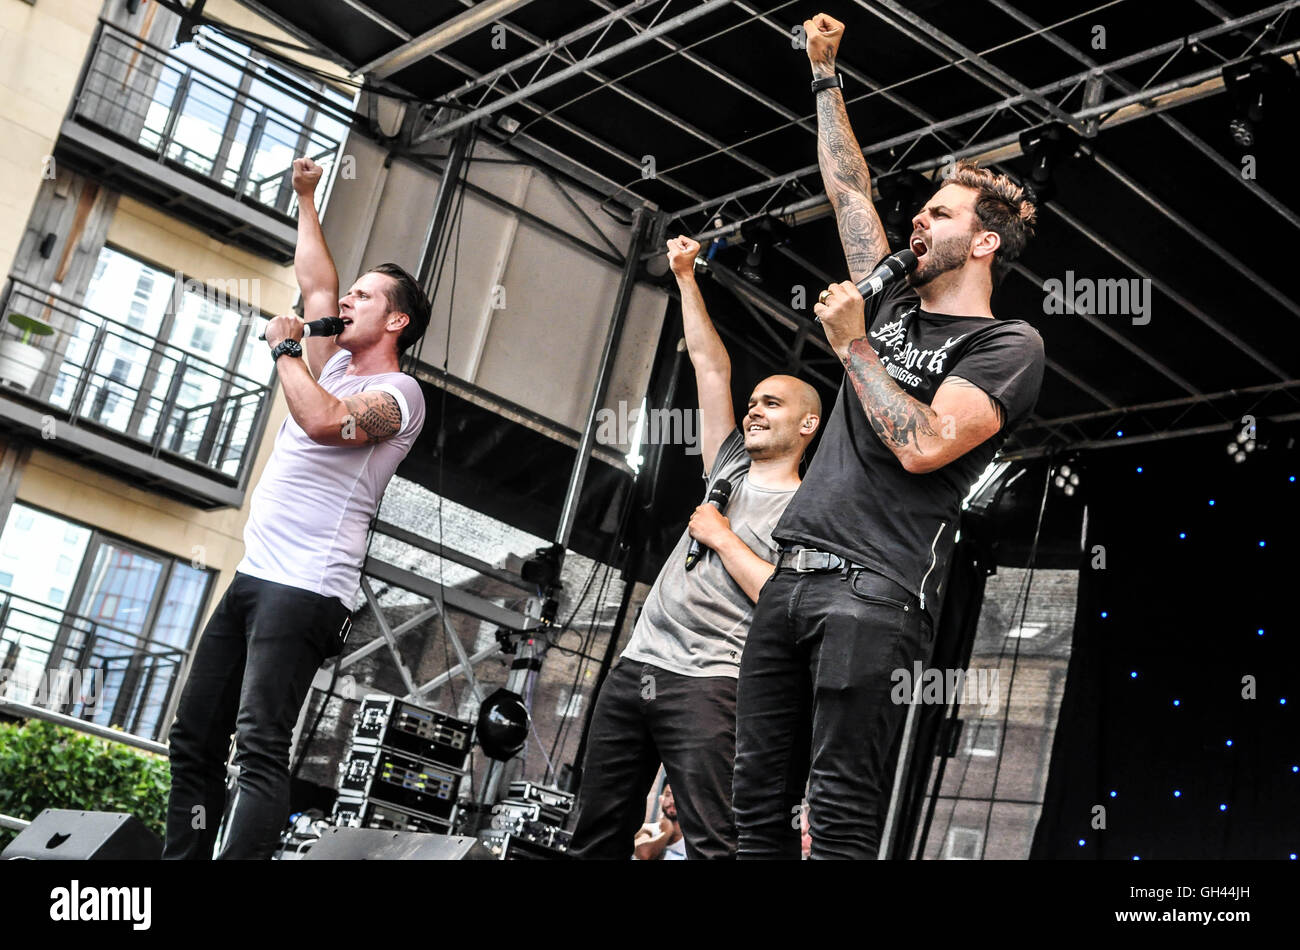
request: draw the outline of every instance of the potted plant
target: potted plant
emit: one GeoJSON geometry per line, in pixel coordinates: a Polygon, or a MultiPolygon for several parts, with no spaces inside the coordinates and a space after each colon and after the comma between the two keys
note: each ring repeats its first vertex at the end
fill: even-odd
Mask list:
{"type": "Polygon", "coordinates": [[[0,381],[22,388],[26,392],[32,391],[46,363],[47,355],[32,341],[33,337],[50,336],[55,329],[44,321],[19,313],[11,313],[7,320],[21,332],[21,337],[0,339],[0,381]]]}

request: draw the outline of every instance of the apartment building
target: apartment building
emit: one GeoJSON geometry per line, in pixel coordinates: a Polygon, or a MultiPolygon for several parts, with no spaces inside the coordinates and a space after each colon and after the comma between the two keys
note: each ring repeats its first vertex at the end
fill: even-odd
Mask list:
{"type": "MultiPolygon", "coordinates": [[[[326,201],[346,128],[352,93],[324,80],[340,68],[305,56],[300,73],[267,61],[232,36],[198,29],[161,5],[137,0],[0,0],[0,210],[0,262],[5,267],[0,322],[0,668],[12,698],[59,702],[62,710],[154,739],[166,733],[189,649],[240,558],[248,498],[286,410],[260,330],[267,316],[290,311],[297,297],[291,269],[296,209],[287,171],[295,155],[309,154],[326,167],[326,201]],[[72,682],[50,674],[57,669],[81,671],[72,682]]],[[[231,0],[212,0],[205,12],[258,36],[290,38],[231,0]]]]}

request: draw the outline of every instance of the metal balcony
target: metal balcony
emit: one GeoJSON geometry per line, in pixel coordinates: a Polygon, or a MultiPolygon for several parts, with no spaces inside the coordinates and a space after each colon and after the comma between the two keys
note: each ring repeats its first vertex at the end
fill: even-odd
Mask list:
{"type": "Polygon", "coordinates": [[[156,205],[217,238],[285,264],[292,261],[295,238],[295,197],[291,185],[292,159],[308,154],[326,170],[317,194],[322,204],[332,181],[339,142],[312,128],[321,111],[330,105],[262,74],[253,63],[230,61],[231,53],[221,50],[221,62],[230,66],[228,81],[185,62],[180,56],[151,44],[102,20],[57,144],[55,157],[119,190],[156,205]],[[302,114],[298,117],[254,96],[254,91],[302,114]]]}
{"type": "Polygon", "coordinates": [[[168,723],[185,654],[184,650],[49,604],[0,591],[0,700],[31,704],[100,725],[118,727],[136,736],[159,740],[168,723]]]}
{"type": "Polygon", "coordinates": [[[83,458],[96,467],[111,469],[133,481],[204,508],[241,505],[249,472],[263,432],[271,400],[271,388],[156,338],[108,315],[99,313],[12,276],[0,304],[0,426],[36,441],[46,450],[83,458]]]}

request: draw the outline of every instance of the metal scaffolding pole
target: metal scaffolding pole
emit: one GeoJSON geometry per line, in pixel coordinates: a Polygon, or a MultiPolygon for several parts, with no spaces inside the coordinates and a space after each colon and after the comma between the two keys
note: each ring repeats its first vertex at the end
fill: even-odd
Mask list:
{"type": "MultiPolygon", "coordinates": [[[[1212,94],[1221,88],[1220,68],[1212,68],[1188,75],[1158,86],[1075,111],[1072,118],[1079,121],[1100,116],[1130,105],[1141,105],[1165,95],[1218,80],[1218,88],[1203,94],[1212,94]]],[[[963,114],[905,133],[872,143],[863,149],[864,156],[909,143],[917,139],[985,117],[1031,100],[1028,95],[1018,93],[1003,100],[973,109],[963,114]]],[[[1083,84],[1091,77],[1105,77],[1117,71],[1162,55],[1176,52],[1185,46],[1186,39],[1178,39],[1146,49],[1095,68],[1079,72],[1030,91],[1042,97],[1083,84]]],[[[815,163],[781,175],[769,181],[741,188],[671,212],[674,218],[719,206],[731,200],[782,185],[817,172],[819,167],[815,163]]],[[[1208,38],[1237,29],[1300,6],[1300,0],[1289,1],[1227,21],[1197,34],[1201,38],[1208,38]]],[[[1005,158],[1018,154],[1018,132],[964,148],[955,157],[979,154],[1009,145],[1017,146],[1014,154],[1001,156],[1005,158]]],[[[1300,48],[1300,41],[1292,41],[1274,49],[1275,53],[1284,55],[1300,48]]],[[[938,167],[948,160],[945,158],[911,167],[918,168],[938,167]]],[[[849,105],[866,97],[847,100],[849,105]]],[[[1158,114],[1148,108],[1143,114],[1158,114]]]]}
{"type": "Polygon", "coordinates": [[[1289,375],[1279,366],[1225,327],[1185,296],[1093,230],[1073,215],[1056,204],[1047,204],[1044,208],[1053,213],[1118,261],[1151,282],[1153,286],[1175,302],[1181,308],[1280,379],[1287,379],[1289,375]]]}
{"type": "MultiPolygon", "coordinates": [[[[587,418],[569,482],[555,539],[561,566],[570,540],[595,438],[598,414],[606,396],[640,264],[640,249],[646,239],[648,212],[643,206],[634,212],[629,246],[591,397],[587,418]]],[[[504,688],[521,696],[526,695],[529,679],[539,674],[546,644],[533,635],[526,635],[517,640],[516,653],[504,688]]],[[[489,766],[480,801],[488,805],[496,800],[505,763],[494,759],[489,766]]]]}
{"type": "MultiPolygon", "coordinates": [[[[1074,313],[1071,301],[1062,301],[1067,313],[1083,320],[1091,326],[1098,330],[1185,391],[1199,398],[1203,395],[1199,389],[1139,347],[1120,333],[1092,314],[1074,313]]],[[[1012,270],[1036,285],[1041,291],[1045,286],[1045,280],[1021,262],[1017,261],[1011,264],[1012,270]]]]}
{"type": "MultiPolygon", "coordinates": [[[[1300,317],[1300,307],[1293,301],[1206,234],[1101,155],[1094,155],[1097,164],[1196,240],[1293,313],[1300,317]]],[[[1091,70],[1100,67],[1094,59],[1059,37],[1050,29],[1045,30],[1034,20],[1005,0],[987,0],[996,8],[1029,28],[1039,31],[1044,39],[1091,70]]],[[[1157,118],[1204,154],[1205,143],[1166,113],[1160,113],[1157,118]]],[[[1272,208],[1281,210],[1290,222],[1300,227],[1300,219],[1260,188],[1272,208]]],[[[1139,91],[1120,76],[1106,77],[1122,92],[1131,94],[1139,91]]],[[[1240,169],[1216,162],[1216,166],[1229,173],[1234,180],[1241,183],[1249,183],[1240,173],[1240,169]]]]}
{"type": "MultiPolygon", "coordinates": [[[[593,69],[587,69],[582,72],[610,90],[635,103],[657,117],[707,144],[722,154],[727,155],[764,177],[771,177],[775,172],[745,155],[731,150],[722,142],[706,132],[593,69]]],[[[496,78],[505,75],[518,66],[534,61],[542,51],[560,52],[567,42],[591,32],[586,26],[557,40],[548,42],[519,27],[506,23],[504,28],[536,46],[533,52],[482,77],[478,77],[446,95],[454,99],[464,90],[477,88],[480,80],[489,76],[496,78]]],[[[439,135],[439,128],[433,127],[416,137],[412,143],[417,145],[439,135]]],[[[555,110],[544,110],[535,107],[539,119],[552,120],[555,110]]],[[[562,55],[573,65],[579,62],[565,51],[562,55]]],[[[640,169],[640,163],[633,159],[632,164],[640,169]]],[[[460,0],[468,5],[473,0],[460,0]]],[[[606,17],[597,22],[610,19],[606,17]]]]}
{"type": "Polygon", "coordinates": [[[658,24],[647,31],[590,56],[545,78],[540,79],[436,128],[433,134],[439,136],[446,135],[460,127],[497,112],[507,106],[586,71],[591,67],[612,59],[631,49],[638,47],[660,35],[729,5],[732,0],[709,0],[698,7],[658,24]]]}
{"type": "Polygon", "coordinates": [[[531,0],[484,0],[468,10],[432,28],[420,36],[402,44],[356,70],[356,74],[368,74],[380,78],[386,78],[417,61],[450,45],[533,1],[531,0]]]}
{"type": "Polygon", "coordinates": [[[432,214],[424,236],[415,275],[416,281],[430,298],[437,264],[438,251],[442,246],[444,233],[449,227],[455,194],[460,184],[461,175],[468,153],[472,129],[467,127],[453,142],[439,183],[432,214]]]}

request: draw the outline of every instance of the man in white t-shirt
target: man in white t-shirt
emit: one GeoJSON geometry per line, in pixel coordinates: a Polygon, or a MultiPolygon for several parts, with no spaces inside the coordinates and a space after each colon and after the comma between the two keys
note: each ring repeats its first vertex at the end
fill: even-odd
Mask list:
{"type": "Polygon", "coordinates": [[[238,789],[219,858],[267,859],[272,855],[288,816],[290,737],[315,671],[342,648],[358,596],[368,528],[388,482],[418,436],[424,421],[424,399],[418,382],[399,370],[399,355],[420,338],[429,322],[429,302],[413,277],[396,264],[382,264],[361,275],[341,299],[336,272],[321,231],[313,195],[322,170],[309,159],[297,159],[291,176],[300,204],[295,269],[307,321],[338,315],[344,325],[336,337],[303,337],[303,321],[291,315],[270,319],[265,335],[289,409],[269,461],[253,493],[244,535],[245,555],[198,643],[170,735],[171,785],[164,859],[210,859],[224,803],[226,762],[232,732],[235,736],[238,789]]]}

